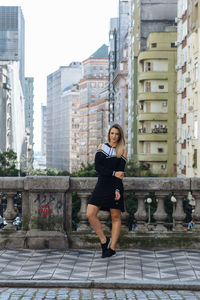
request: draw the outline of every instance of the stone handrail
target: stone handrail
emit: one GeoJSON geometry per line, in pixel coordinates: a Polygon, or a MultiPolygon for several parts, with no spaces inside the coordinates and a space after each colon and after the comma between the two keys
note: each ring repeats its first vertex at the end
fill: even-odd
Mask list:
{"type": "MultiPolygon", "coordinates": [[[[8,225],[0,231],[0,247],[6,247],[31,248],[52,248],[81,247],[91,247],[96,245],[98,241],[86,217],[87,201],[97,181],[97,178],[81,178],[36,176],[30,177],[0,178],[0,192],[7,198],[7,205],[4,215],[7,221],[8,225]],[[22,193],[22,222],[23,226],[21,231],[16,231],[12,223],[17,213],[13,210],[13,196],[18,192],[22,193]],[[81,206],[78,215],[80,221],[80,225],[76,232],[72,231],[72,193],[76,191],[81,200],[81,206]]],[[[200,197],[199,193],[200,185],[200,178],[146,178],[139,177],[135,178],[124,178],[125,199],[133,191],[138,203],[138,208],[134,215],[137,225],[134,232],[129,232],[126,225],[129,214],[126,210],[122,215],[122,233],[119,242],[121,247],[130,246],[134,244],[139,245],[142,240],[149,241],[156,237],[156,244],[149,242],[151,246],[159,246],[166,247],[166,241],[171,242],[171,238],[181,239],[179,244],[183,245],[184,236],[187,236],[188,244],[193,245],[190,238],[195,234],[196,245],[199,237],[200,225],[200,197]],[[194,232],[187,232],[184,225],[185,213],[183,207],[183,200],[188,196],[188,192],[191,192],[195,199],[195,208],[193,215],[196,224],[194,232]],[[175,196],[176,202],[173,206],[173,230],[169,231],[165,226],[165,222],[168,216],[165,210],[164,203],[164,199],[169,194],[175,196]],[[157,202],[157,208],[153,216],[156,222],[149,232],[148,213],[145,208],[145,202],[148,196],[153,191],[157,202]]],[[[109,234],[110,230],[107,224],[109,217],[109,212],[100,212],[99,217],[103,225],[104,230],[109,234]]]]}

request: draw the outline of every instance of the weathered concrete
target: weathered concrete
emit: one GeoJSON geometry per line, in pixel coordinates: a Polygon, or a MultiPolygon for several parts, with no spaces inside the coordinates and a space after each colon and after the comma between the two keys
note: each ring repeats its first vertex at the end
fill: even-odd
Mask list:
{"type": "MultiPolygon", "coordinates": [[[[5,215],[9,223],[9,230],[0,231],[0,248],[30,248],[37,249],[48,248],[52,249],[61,248],[95,248],[99,247],[99,242],[88,223],[86,216],[87,200],[95,186],[98,178],[76,178],[44,176],[34,176],[22,178],[0,178],[0,190],[6,197],[8,201],[5,215]],[[22,196],[22,213],[23,231],[17,232],[12,224],[15,214],[13,207],[13,198],[17,192],[21,192],[22,196]],[[81,200],[81,207],[78,214],[80,222],[77,232],[72,232],[72,192],[77,192],[81,200]]],[[[137,226],[134,232],[129,232],[126,223],[129,215],[126,211],[122,216],[123,228],[118,244],[119,248],[168,248],[172,247],[177,248],[200,248],[200,198],[199,194],[200,186],[200,178],[146,178],[124,178],[125,198],[133,191],[138,202],[138,209],[135,215],[137,222],[137,226]],[[183,207],[183,199],[187,197],[189,190],[195,198],[196,203],[193,215],[196,225],[192,231],[187,232],[184,223],[185,213],[183,207]],[[167,230],[165,222],[167,215],[164,205],[164,197],[173,193],[176,198],[173,211],[174,226],[172,231],[167,230]],[[148,212],[146,211],[145,202],[147,195],[154,191],[157,201],[157,209],[154,215],[156,222],[153,226],[149,227],[147,222],[148,212]]],[[[111,235],[107,224],[109,216],[102,212],[99,216],[107,235],[111,235]]]]}

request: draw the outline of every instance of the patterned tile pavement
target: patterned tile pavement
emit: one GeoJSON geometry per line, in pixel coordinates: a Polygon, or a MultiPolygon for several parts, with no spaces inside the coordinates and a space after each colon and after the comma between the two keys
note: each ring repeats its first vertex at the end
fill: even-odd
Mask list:
{"type": "Polygon", "coordinates": [[[21,280],[86,280],[102,281],[106,280],[119,281],[129,280],[136,281],[141,280],[145,282],[149,280],[164,282],[166,280],[174,282],[199,282],[200,276],[200,250],[141,250],[118,250],[116,257],[101,259],[101,251],[83,250],[68,250],[64,251],[56,250],[0,250],[0,280],[6,280],[10,279],[21,280]]]}

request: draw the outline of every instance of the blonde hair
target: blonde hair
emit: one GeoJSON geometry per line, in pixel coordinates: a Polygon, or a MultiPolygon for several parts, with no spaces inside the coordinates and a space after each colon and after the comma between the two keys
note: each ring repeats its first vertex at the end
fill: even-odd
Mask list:
{"type": "Polygon", "coordinates": [[[108,140],[110,143],[110,133],[113,127],[114,128],[119,130],[119,140],[118,140],[116,148],[115,147],[116,153],[116,155],[119,159],[122,156],[125,150],[125,140],[123,131],[122,127],[118,124],[115,124],[111,126],[108,132],[108,140]]]}

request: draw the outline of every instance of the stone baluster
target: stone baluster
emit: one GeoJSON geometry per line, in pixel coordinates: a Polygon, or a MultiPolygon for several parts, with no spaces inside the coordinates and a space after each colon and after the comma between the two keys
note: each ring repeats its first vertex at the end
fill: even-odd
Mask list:
{"type": "Polygon", "coordinates": [[[185,227],[183,226],[183,222],[186,216],[186,215],[183,209],[183,199],[184,195],[175,195],[176,200],[176,206],[175,210],[172,215],[174,220],[175,220],[175,228],[174,226],[173,231],[180,232],[186,231],[185,227]]]}
{"type": "Polygon", "coordinates": [[[192,216],[195,222],[195,228],[194,226],[193,231],[198,231],[199,233],[200,229],[200,196],[199,191],[193,191],[192,194],[194,196],[195,200],[195,208],[193,214],[192,212],[192,216]]]}
{"type": "MultiPolygon", "coordinates": [[[[121,232],[128,233],[129,229],[127,225],[127,220],[128,220],[130,215],[126,210],[126,204],[125,206],[126,200],[124,204],[125,211],[121,213],[121,219],[122,223],[121,228],[121,232]]],[[[124,192],[124,200],[129,194],[128,192],[124,192]]]]}
{"type": "Polygon", "coordinates": [[[158,201],[157,204],[157,209],[155,213],[153,214],[154,218],[156,221],[156,226],[154,230],[160,232],[166,232],[167,230],[168,229],[164,226],[164,222],[167,218],[167,213],[165,211],[164,203],[164,199],[166,195],[166,193],[156,192],[155,194],[158,201]]]}
{"type": "Polygon", "coordinates": [[[87,201],[90,194],[90,193],[85,192],[82,192],[78,193],[78,195],[81,199],[81,207],[79,212],[78,213],[78,217],[80,221],[80,225],[77,229],[78,232],[91,232],[91,228],[88,225],[88,220],[86,215],[87,205],[87,201]]]}
{"type": "Polygon", "coordinates": [[[145,225],[145,221],[146,221],[148,217],[147,213],[145,209],[145,198],[146,192],[145,194],[141,192],[140,193],[136,193],[136,196],[138,200],[138,207],[137,211],[134,215],[135,218],[137,222],[137,225],[135,229],[135,232],[147,232],[148,230],[148,229],[145,225]]]}
{"type": "Polygon", "coordinates": [[[4,230],[15,230],[15,228],[13,224],[13,222],[17,214],[17,213],[14,209],[13,205],[14,203],[13,198],[16,194],[16,192],[6,192],[6,194],[7,204],[6,209],[3,215],[7,222],[7,224],[4,228],[4,230]]]}

